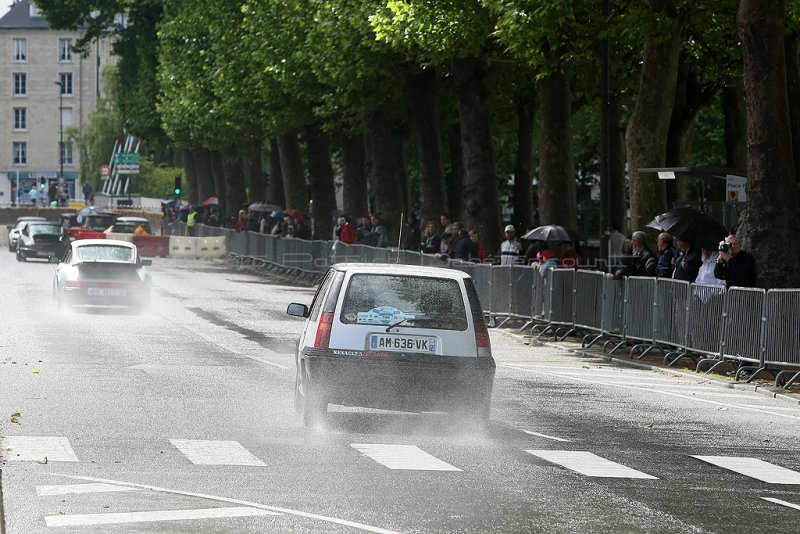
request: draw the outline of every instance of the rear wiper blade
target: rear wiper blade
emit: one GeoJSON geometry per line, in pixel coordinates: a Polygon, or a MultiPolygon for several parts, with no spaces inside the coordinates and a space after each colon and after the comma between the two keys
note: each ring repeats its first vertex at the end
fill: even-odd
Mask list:
{"type": "Polygon", "coordinates": [[[390,330],[398,326],[407,320],[407,318],[404,318],[388,326],[385,331],[390,334],[390,330]]]}

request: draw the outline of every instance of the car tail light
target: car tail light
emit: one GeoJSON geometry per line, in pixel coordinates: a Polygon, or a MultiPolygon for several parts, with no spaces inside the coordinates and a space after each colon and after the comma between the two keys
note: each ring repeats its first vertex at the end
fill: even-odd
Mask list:
{"type": "Polygon", "coordinates": [[[131,282],[129,286],[132,289],[138,289],[139,287],[139,283],[137,282],[131,282]]]}
{"type": "Polygon", "coordinates": [[[65,287],[74,287],[79,288],[84,286],[83,282],[79,281],[66,281],[65,283],[65,287]]]}
{"type": "Polygon", "coordinates": [[[317,348],[328,348],[329,344],[333,320],[333,312],[322,312],[320,315],[320,319],[316,335],[314,347],[317,348]]]}
{"type": "Polygon", "coordinates": [[[475,322],[475,334],[478,356],[481,357],[491,357],[491,348],[489,334],[485,322],[481,320],[475,322]]]}

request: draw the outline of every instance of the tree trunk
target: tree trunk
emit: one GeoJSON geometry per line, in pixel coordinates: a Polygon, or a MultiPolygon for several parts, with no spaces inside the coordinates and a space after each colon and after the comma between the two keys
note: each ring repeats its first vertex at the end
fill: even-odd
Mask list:
{"type": "MultiPolygon", "coordinates": [[[[656,215],[666,210],[665,184],[653,173],[639,175],[639,168],[663,167],[665,163],[667,137],[675,96],[678,62],[682,33],[685,23],[682,19],[673,18],[671,24],[663,23],[660,31],[646,38],[644,50],[639,92],[627,131],[627,156],[632,230],[642,229],[656,215]]],[[[654,15],[660,16],[666,21],[668,16],[665,10],[654,9],[654,15]]]]}
{"type": "Polygon", "coordinates": [[[198,191],[198,201],[201,202],[210,197],[217,196],[214,184],[214,177],[212,172],[211,153],[205,149],[200,148],[192,151],[193,156],[195,163],[195,169],[197,177],[198,191]]]}
{"type": "Polygon", "coordinates": [[[243,145],[244,158],[246,161],[247,177],[248,201],[251,203],[265,200],[265,188],[263,180],[262,149],[262,141],[259,139],[243,145]]]}
{"type": "Polygon", "coordinates": [[[218,198],[218,202],[225,211],[223,211],[227,214],[225,186],[225,175],[223,163],[223,155],[221,151],[216,150],[209,153],[211,164],[212,174],[214,185],[215,196],[218,198]]]}
{"type": "Polygon", "coordinates": [[[342,159],[343,187],[343,211],[353,217],[363,216],[369,213],[367,182],[365,145],[364,136],[359,134],[342,133],[340,144],[342,159]]]}
{"type": "MultiPolygon", "coordinates": [[[[787,86],[792,144],[793,159],[796,168],[800,163],[800,32],[795,31],[785,37],[786,72],[787,74],[787,86]]],[[[795,178],[800,184],[800,173],[797,168],[795,170],[795,178]]]]}
{"type": "MultiPolygon", "coordinates": [[[[448,157],[450,165],[449,172],[445,175],[446,199],[447,199],[446,210],[452,220],[459,219],[462,211],[462,195],[458,193],[462,190],[464,182],[464,166],[461,133],[461,127],[458,122],[454,122],[447,130],[447,135],[448,157]]],[[[434,216],[433,220],[438,226],[440,213],[434,216]]]]}
{"type": "Polygon", "coordinates": [[[194,157],[193,151],[186,149],[182,151],[183,159],[184,173],[186,177],[186,187],[188,191],[188,201],[190,205],[197,205],[204,199],[199,197],[199,182],[197,172],[197,163],[194,157]]]}
{"type": "Polygon", "coordinates": [[[742,46],[744,82],[747,118],[747,144],[748,148],[747,175],[748,226],[745,237],[756,259],[759,285],[763,287],[800,287],[800,247],[787,246],[787,237],[795,234],[796,226],[795,217],[799,198],[793,158],[785,63],[784,37],[786,6],[784,1],[741,0],[737,17],[739,38],[742,46]]]}
{"type": "Polygon", "coordinates": [[[611,115],[610,120],[612,125],[609,143],[610,209],[610,224],[624,234],[629,235],[627,224],[627,218],[628,204],[626,198],[627,186],[625,176],[626,163],[625,158],[625,140],[624,128],[620,127],[620,107],[617,102],[612,100],[610,111],[611,115]]]}
{"type": "Polygon", "coordinates": [[[333,230],[331,212],[336,206],[333,169],[331,164],[331,160],[329,136],[317,126],[311,126],[306,129],[305,135],[309,170],[309,183],[312,201],[312,222],[313,238],[320,240],[330,239],[333,230]]]}
{"type": "Polygon", "coordinates": [[[539,80],[538,87],[541,118],[541,127],[539,157],[540,174],[539,179],[539,207],[541,224],[556,224],[577,230],[577,209],[575,175],[572,157],[572,146],[570,92],[566,76],[559,72],[555,72],[539,80]]]}
{"type": "Polygon", "coordinates": [[[368,177],[374,199],[372,210],[386,222],[389,243],[396,241],[398,228],[394,221],[399,220],[402,209],[402,186],[397,179],[396,158],[394,151],[395,146],[391,128],[391,123],[387,108],[383,106],[372,111],[367,119],[367,141],[368,177]]]}
{"type": "Polygon", "coordinates": [[[461,190],[463,199],[461,217],[466,227],[476,229],[483,238],[487,253],[491,255],[497,252],[502,237],[497,180],[493,151],[488,107],[487,68],[483,60],[479,58],[465,58],[453,60],[454,79],[458,102],[464,170],[464,182],[461,190]]]}
{"type": "MultiPolygon", "coordinates": [[[[675,100],[668,130],[665,157],[665,167],[682,167],[688,165],[687,153],[689,145],[689,133],[692,128],[694,115],[690,115],[687,99],[688,85],[688,77],[690,73],[690,68],[687,62],[680,62],[676,82],[675,100]]],[[[685,174],[678,174],[675,179],[665,181],[666,205],[668,209],[674,206],[675,202],[687,200],[689,176],[685,174]]]]}
{"type": "Polygon", "coordinates": [[[533,227],[533,187],[532,183],[534,170],[534,136],[535,102],[531,94],[520,97],[517,103],[517,151],[514,172],[514,185],[512,195],[513,223],[520,233],[524,232],[533,227]]]}
{"type": "MultiPolygon", "coordinates": [[[[744,101],[743,87],[737,85],[723,87],[721,102],[724,119],[724,139],[726,159],[726,167],[744,172],[747,168],[746,126],[746,115],[744,101]]],[[[722,180],[713,180],[708,188],[708,195],[710,199],[726,201],[726,183],[722,180]]]]}
{"type": "Polygon", "coordinates": [[[281,172],[284,184],[284,192],[286,199],[285,208],[299,209],[305,213],[308,213],[308,198],[300,151],[299,142],[296,133],[289,133],[278,136],[278,145],[280,157],[281,172]]]}
{"type": "Polygon", "coordinates": [[[238,214],[238,210],[242,209],[246,206],[247,202],[243,164],[238,149],[236,145],[229,145],[223,149],[223,162],[225,178],[225,196],[226,216],[235,218],[238,214]]]}
{"type": "Polygon", "coordinates": [[[407,82],[406,93],[410,112],[410,116],[419,164],[420,214],[424,220],[437,220],[439,215],[446,210],[447,201],[440,143],[436,102],[437,88],[435,72],[431,69],[425,69],[419,74],[410,76],[407,82]]]}
{"type": "Polygon", "coordinates": [[[269,189],[269,199],[271,203],[276,204],[281,207],[286,206],[286,200],[284,192],[284,185],[279,152],[278,143],[276,138],[270,138],[270,166],[269,189]]]}

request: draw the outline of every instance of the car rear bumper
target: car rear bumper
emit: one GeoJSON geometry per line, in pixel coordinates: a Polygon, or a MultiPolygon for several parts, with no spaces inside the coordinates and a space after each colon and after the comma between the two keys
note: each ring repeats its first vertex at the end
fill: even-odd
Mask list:
{"type": "Polygon", "coordinates": [[[38,246],[19,247],[19,253],[27,259],[37,258],[44,259],[48,259],[51,257],[62,257],[64,250],[64,248],[60,246],[38,246]]]}
{"type": "Polygon", "coordinates": [[[386,353],[373,353],[358,351],[338,351],[331,349],[312,349],[305,352],[302,357],[308,378],[313,386],[331,403],[390,409],[431,410],[441,409],[448,411],[471,402],[482,402],[488,400],[491,394],[496,364],[492,358],[431,356],[426,354],[386,353]]]}
{"type": "Polygon", "coordinates": [[[150,293],[149,289],[127,289],[125,296],[103,295],[90,295],[87,288],[72,288],[68,287],[64,289],[64,297],[68,305],[73,306],[103,306],[126,307],[134,308],[143,307],[149,304],[150,297],[150,293]]]}

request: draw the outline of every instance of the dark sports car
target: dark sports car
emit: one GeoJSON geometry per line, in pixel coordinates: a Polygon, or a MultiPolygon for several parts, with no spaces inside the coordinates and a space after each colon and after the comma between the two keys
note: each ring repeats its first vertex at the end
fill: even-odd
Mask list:
{"type": "Polygon", "coordinates": [[[69,237],[64,231],[61,225],[55,222],[41,221],[28,221],[20,231],[16,246],[16,261],[25,261],[33,258],[48,260],[62,257],[69,245],[69,237]]]}
{"type": "Polygon", "coordinates": [[[17,219],[14,225],[7,225],[7,229],[9,230],[8,239],[8,250],[13,253],[16,252],[16,245],[19,237],[19,233],[25,224],[30,221],[46,221],[46,217],[32,216],[22,216],[17,219]]]}

